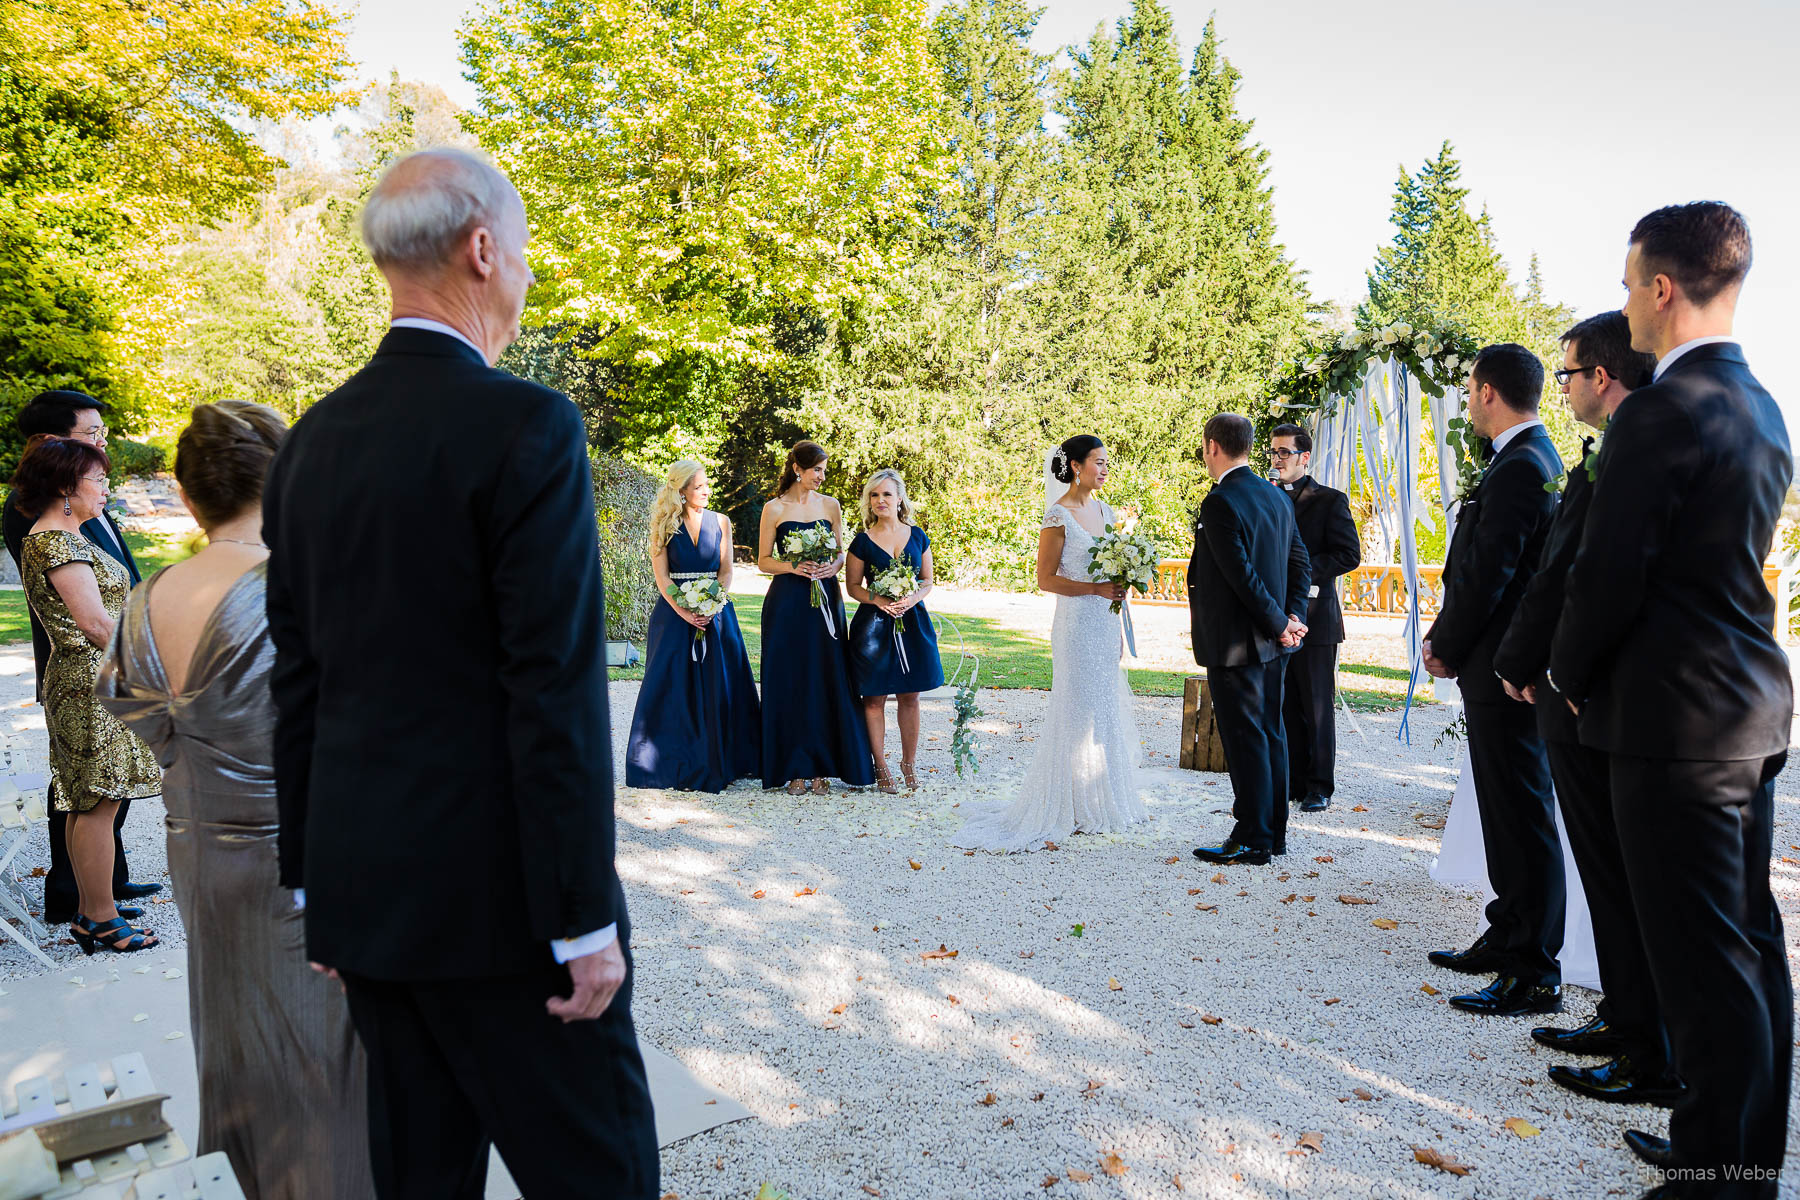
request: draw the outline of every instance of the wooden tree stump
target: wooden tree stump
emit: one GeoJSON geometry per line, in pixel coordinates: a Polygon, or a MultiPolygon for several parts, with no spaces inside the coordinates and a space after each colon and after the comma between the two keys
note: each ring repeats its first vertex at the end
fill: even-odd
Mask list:
{"type": "Polygon", "coordinates": [[[1185,682],[1179,765],[1185,769],[1224,773],[1227,769],[1225,751],[1219,734],[1208,683],[1204,675],[1188,676],[1185,682]]]}

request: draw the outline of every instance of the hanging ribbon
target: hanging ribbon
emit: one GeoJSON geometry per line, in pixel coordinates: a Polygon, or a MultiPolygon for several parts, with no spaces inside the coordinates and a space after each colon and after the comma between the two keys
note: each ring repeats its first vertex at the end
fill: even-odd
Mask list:
{"type": "Polygon", "coordinates": [[[707,654],[706,635],[710,630],[710,625],[696,630],[696,635],[692,640],[690,652],[690,661],[697,663],[704,663],[707,654]]]}
{"type": "Polygon", "coordinates": [[[830,637],[836,639],[838,635],[832,613],[833,606],[830,597],[824,588],[821,580],[814,579],[811,584],[815,590],[815,605],[821,613],[825,625],[830,637]]]}
{"type": "Polygon", "coordinates": [[[1121,604],[1121,614],[1124,637],[1130,656],[1134,658],[1137,657],[1134,632],[1129,603],[1129,588],[1121,604]]]}
{"type": "Polygon", "coordinates": [[[900,665],[903,674],[910,674],[911,669],[903,638],[901,626],[903,621],[899,618],[889,618],[894,621],[893,639],[900,665]]]}

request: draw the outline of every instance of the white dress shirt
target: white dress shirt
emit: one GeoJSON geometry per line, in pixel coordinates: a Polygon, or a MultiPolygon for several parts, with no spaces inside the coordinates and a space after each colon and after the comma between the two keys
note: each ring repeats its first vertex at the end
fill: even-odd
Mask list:
{"type": "MultiPolygon", "coordinates": [[[[614,942],[617,936],[616,923],[576,937],[552,940],[550,947],[554,960],[560,964],[601,951],[614,942]]],[[[429,330],[453,337],[474,349],[486,362],[486,354],[467,336],[453,327],[441,322],[426,318],[405,317],[392,320],[389,327],[429,330]]],[[[305,888],[294,890],[295,908],[305,909],[305,888]]]]}
{"type": "Polygon", "coordinates": [[[1231,474],[1240,469],[1248,469],[1248,463],[1244,462],[1229,468],[1220,475],[1216,483],[1221,483],[1231,474]]]}
{"type": "Polygon", "coordinates": [[[1674,348],[1660,359],[1653,373],[1653,382],[1660,379],[1669,368],[1682,356],[1694,348],[1711,344],[1736,343],[1738,339],[1729,335],[1710,335],[1690,340],[1674,348]]]}
{"type": "Polygon", "coordinates": [[[1535,426],[1540,427],[1544,424],[1540,419],[1530,419],[1508,429],[1495,437],[1492,442],[1494,454],[1497,456],[1509,443],[1526,430],[1535,426]]]}

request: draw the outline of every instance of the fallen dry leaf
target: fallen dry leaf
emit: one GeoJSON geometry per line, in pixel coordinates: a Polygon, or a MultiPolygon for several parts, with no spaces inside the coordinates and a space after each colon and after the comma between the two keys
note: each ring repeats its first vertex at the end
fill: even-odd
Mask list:
{"type": "Polygon", "coordinates": [[[1029,959],[1034,957],[1035,951],[1020,951],[1017,956],[1023,959],[1029,959]]]}
{"type": "Polygon", "coordinates": [[[916,860],[909,859],[908,862],[910,868],[915,871],[922,870],[922,864],[916,860]]]}
{"type": "Polygon", "coordinates": [[[1428,995],[1435,996],[1440,994],[1440,990],[1427,983],[1420,985],[1420,990],[1428,995]]]}
{"type": "Polygon", "coordinates": [[[1014,1119],[1010,1117],[1002,1119],[1001,1127],[1011,1127],[1014,1123],[1014,1119]]]}
{"type": "Polygon", "coordinates": [[[1227,881],[1222,873],[1217,873],[1211,878],[1211,882],[1215,884],[1225,884],[1227,881]]]}
{"type": "Polygon", "coordinates": [[[1204,1023],[1210,1026],[1216,1026],[1222,1023],[1222,1017],[1209,1014],[1202,1014],[1200,1020],[1204,1023]]]}
{"type": "Polygon", "coordinates": [[[1189,888],[1187,894],[1191,896],[1200,894],[1203,889],[1197,888],[1189,888]]]}
{"type": "Polygon", "coordinates": [[[979,1102],[982,1106],[993,1106],[997,1101],[997,1096],[991,1092],[987,1092],[979,1102]]]}
{"type": "Polygon", "coordinates": [[[1542,1131],[1524,1118],[1516,1117],[1509,1117],[1503,1123],[1504,1127],[1521,1139],[1538,1136],[1542,1131]]]}
{"type": "Polygon", "coordinates": [[[923,952],[921,956],[922,960],[949,959],[957,957],[959,952],[947,949],[945,945],[941,944],[937,950],[923,952]]]}
{"type": "Polygon", "coordinates": [[[1281,903],[1286,904],[1292,904],[1298,897],[1298,893],[1291,893],[1280,900],[1281,903]]]}
{"type": "Polygon", "coordinates": [[[28,876],[32,878],[41,878],[47,876],[48,869],[42,866],[33,868],[28,872],[28,876]]]}
{"type": "Polygon", "coordinates": [[[1330,863],[1334,861],[1334,856],[1330,855],[1323,855],[1314,857],[1314,862],[1326,863],[1330,863]]]}
{"type": "Polygon", "coordinates": [[[839,1003],[829,1010],[833,1015],[842,1014],[847,1010],[847,1004],[843,1003],[839,1003]]]}
{"type": "Polygon", "coordinates": [[[1179,1027],[1186,1029],[1191,1029],[1195,1027],[1192,1022],[1182,1021],[1177,1020],[1177,1023],[1179,1027]]]}
{"type": "Polygon", "coordinates": [[[877,1198],[882,1196],[881,1192],[871,1185],[864,1184],[861,1189],[866,1193],[877,1198]]]}
{"type": "Polygon", "coordinates": [[[1086,1182],[1091,1181],[1093,1175],[1080,1169],[1070,1168],[1067,1172],[1068,1179],[1073,1182],[1086,1182]]]}
{"type": "Polygon", "coordinates": [[[1352,1094],[1361,1100],[1367,1101],[1371,1101],[1375,1098],[1371,1092],[1364,1088],[1354,1088],[1352,1094]]]}
{"type": "Polygon", "coordinates": [[[1046,1189],[1050,1188],[1060,1181],[1058,1176],[1052,1175],[1047,1175],[1040,1185],[1041,1188],[1046,1189]]]}
{"type": "Polygon", "coordinates": [[[1323,1152],[1322,1133],[1314,1131],[1304,1133],[1297,1144],[1300,1151],[1323,1152]]]}
{"type": "Polygon", "coordinates": [[[1348,905],[1367,905],[1375,903],[1373,900],[1355,895],[1340,894],[1337,898],[1339,902],[1348,905]]]}
{"type": "Polygon", "coordinates": [[[1114,991],[1122,990],[1122,985],[1115,977],[1109,977],[1107,982],[1109,990],[1114,991]]]}
{"type": "Polygon", "coordinates": [[[1390,918],[1380,917],[1372,920],[1372,925],[1377,928],[1385,930],[1394,930],[1398,928],[1398,922],[1390,918]]]}
{"type": "Polygon", "coordinates": [[[765,891],[762,889],[758,889],[751,894],[751,898],[756,899],[762,899],[765,895],[765,891]]]}
{"type": "Polygon", "coordinates": [[[1055,851],[1059,849],[1058,845],[1055,843],[1047,840],[1044,844],[1044,849],[1050,851],[1055,851]]]}
{"type": "Polygon", "coordinates": [[[801,897],[808,896],[816,894],[816,888],[808,886],[794,893],[796,898],[801,897]]]}
{"type": "Polygon", "coordinates": [[[1210,912],[1214,912],[1218,911],[1218,906],[1210,904],[1200,903],[1195,906],[1197,910],[1210,912]]]}
{"type": "Polygon", "coordinates": [[[1341,1003],[1342,1002],[1341,998],[1335,997],[1328,998],[1323,1002],[1325,1006],[1329,1006],[1341,1003]]]}
{"type": "Polygon", "coordinates": [[[1352,808],[1351,812],[1364,812],[1368,811],[1367,807],[1362,805],[1357,805],[1352,808]]]}
{"type": "Polygon", "coordinates": [[[1090,1094],[1106,1086],[1104,1081],[1090,1079],[1083,1090],[1083,1094],[1090,1094]]]}
{"type": "Polygon", "coordinates": [[[949,1003],[953,1005],[960,1005],[960,998],[953,994],[949,994],[945,997],[949,1003]]]}
{"type": "Polygon", "coordinates": [[[1178,1192],[1184,1190],[1180,1174],[1176,1173],[1173,1177],[1172,1181],[1175,1188],[1178,1192]]]}
{"type": "Polygon", "coordinates": [[[1422,1147],[1414,1146],[1415,1161],[1457,1176],[1466,1176],[1472,1171],[1470,1167],[1455,1160],[1431,1147],[1422,1147]]]}
{"type": "Polygon", "coordinates": [[[1103,1171],[1108,1176],[1115,1177],[1122,1176],[1130,1169],[1115,1152],[1108,1152],[1101,1157],[1099,1161],[1103,1171]]]}
{"type": "Polygon", "coordinates": [[[1177,856],[1170,856],[1164,860],[1166,865],[1174,865],[1180,861],[1177,856]]]}

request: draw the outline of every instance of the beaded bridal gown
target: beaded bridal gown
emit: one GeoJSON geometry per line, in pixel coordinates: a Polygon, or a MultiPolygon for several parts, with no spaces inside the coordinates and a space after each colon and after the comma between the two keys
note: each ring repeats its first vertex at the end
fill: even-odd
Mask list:
{"type": "MultiPolygon", "coordinates": [[[[1036,736],[1036,753],[1013,800],[973,814],[953,841],[960,847],[1006,852],[1034,849],[1072,834],[1117,832],[1147,817],[1137,782],[1141,745],[1122,661],[1120,619],[1103,596],[1057,596],[1052,626],[1053,678],[1048,710],[1036,736]]],[[[1086,582],[1089,550],[1095,539],[1065,506],[1051,502],[1045,511],[1044,528],[1061,527],[1065,538],[1057,575],[1086,582]]],[[[1114,521],[1111,509],[1098,501],[1105,523],[1114,521]]]]}

